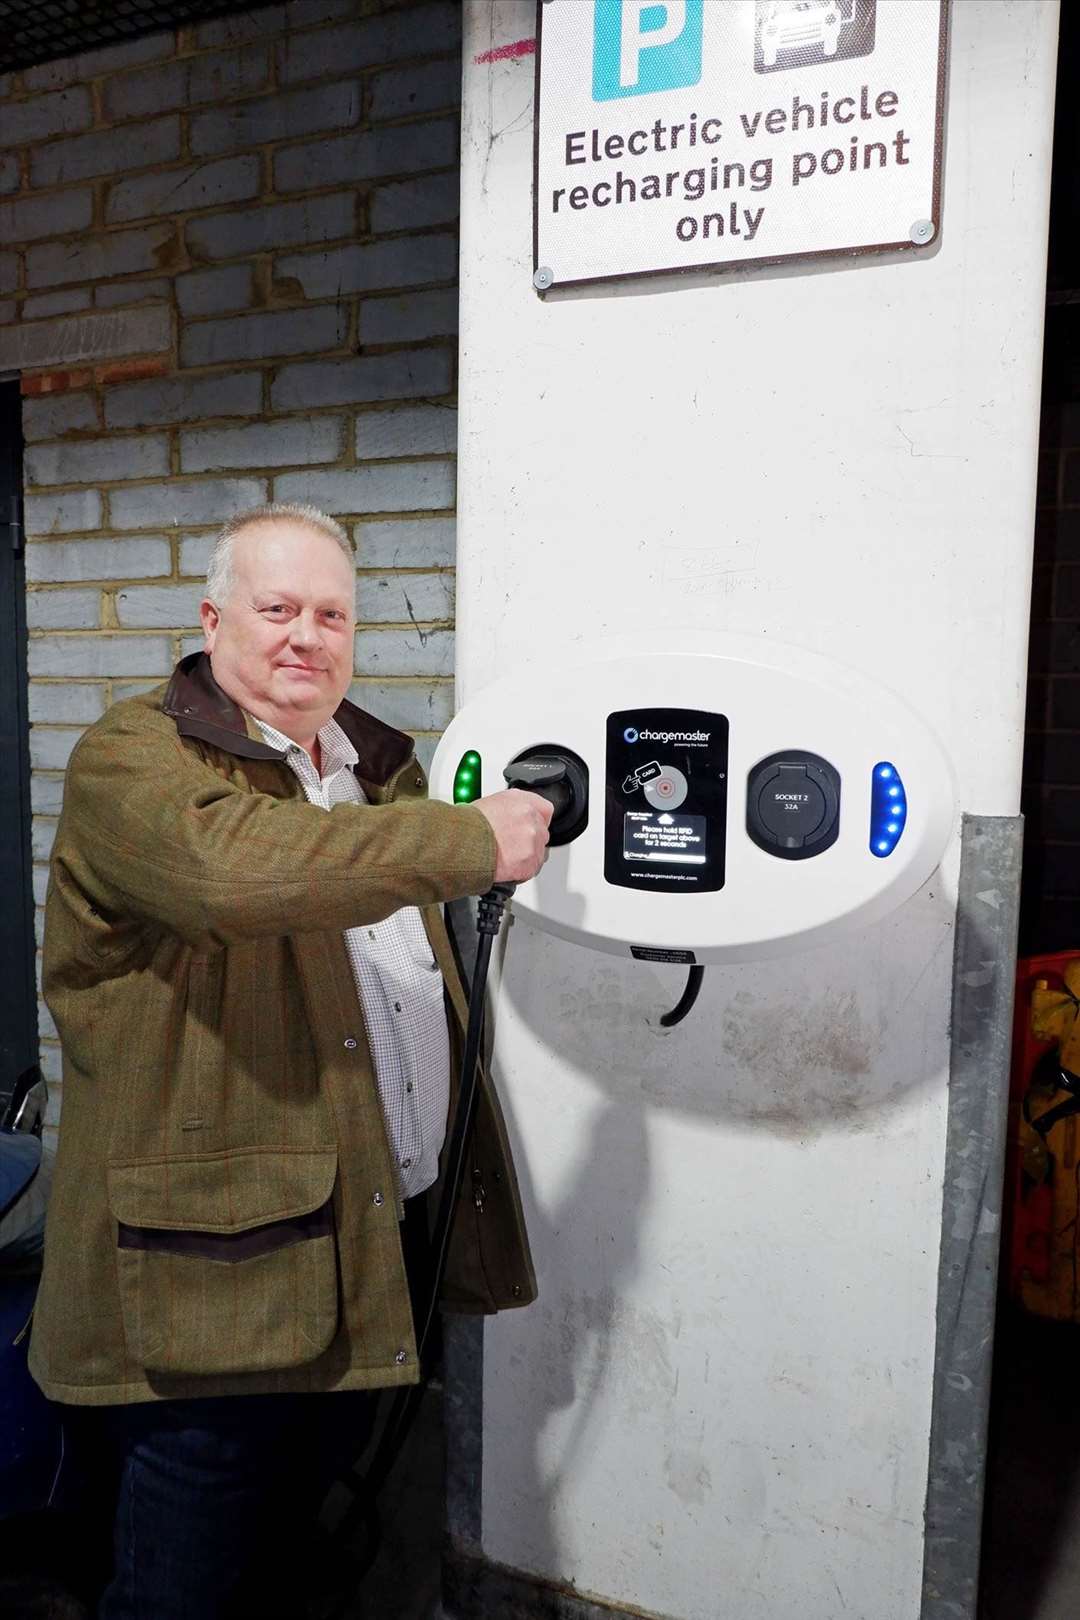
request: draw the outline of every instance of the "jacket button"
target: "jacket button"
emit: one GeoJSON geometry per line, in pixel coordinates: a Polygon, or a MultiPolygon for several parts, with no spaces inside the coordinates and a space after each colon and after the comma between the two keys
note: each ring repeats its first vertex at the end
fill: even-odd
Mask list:
{"type": "Polygon", "coordinates": [[[344,1047],[348,1050],[355,1050],[358,1044],[356,1038],[349,1037],[344,1042],[344,1047]]]}
{"type": "Polygon", "coordinates": [[[408,1358],[407,1353],[404,1349],[400,1349],[396,1352],[395,1361],[399,1366],[405,1364],[408,1358]]]}
{"type": "Polygon", "coordinates": [[[423,786],[423,776],[417,775],[414,779],[414,785],[419,788],[423,786]]]}
{"type": "Polygon", "coordinates": [[[381,1191],[376,1191],[373,1196],[373,1204],[377,1207],[381,1207],[385,1201],[381,1191]]]}
{"type": "Polygon", "coordinates": [[[521,1285],[514,1283],[511,1289],[512,1297],[516,1298],[520,1298],[522,1293],[521,1285]]]}

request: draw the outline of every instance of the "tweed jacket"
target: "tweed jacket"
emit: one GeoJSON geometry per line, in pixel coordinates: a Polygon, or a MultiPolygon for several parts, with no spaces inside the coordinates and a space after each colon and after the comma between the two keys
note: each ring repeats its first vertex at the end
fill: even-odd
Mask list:
{"type": "MultiPolygon", "coordinates": [[[[417,1357],[401,1247],[393,1162],[342,930],[418,905],[446,987],[453,1050],[459,1050],[464,1000],[439,903],[488,888],[493,877],[494,835],[475,809],[430,802],[409,739],[345,702],[334,715],[355,746],[368,805],[311,806],[284,758],[215,682],[207,656],[184,659],[169,684],[115,706],[81,738],[70,763],[47,895],[43,990],[63,1046],[63,1119],[30,1352],[31,1369],[46,1395],[66,1403],[107,1404],[202,1395],[369,1388],[417,1380],[417,1357]]],[[[456,1308],[486,1311],[529,1302],[536,1293],[518,1195],[498,1106],[485,1080],[457,1215],[444,1300],[456,1308]]]]}

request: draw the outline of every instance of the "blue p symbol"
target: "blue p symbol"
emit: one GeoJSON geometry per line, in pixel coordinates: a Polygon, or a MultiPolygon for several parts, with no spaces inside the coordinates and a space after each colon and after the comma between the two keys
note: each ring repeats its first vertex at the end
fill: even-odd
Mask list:
{"type": "Polygon", "coordinates": [[[598,101],[695,85],[701,79],[704,0],[594,0],[594,38],[593,99],[598,101]]]}

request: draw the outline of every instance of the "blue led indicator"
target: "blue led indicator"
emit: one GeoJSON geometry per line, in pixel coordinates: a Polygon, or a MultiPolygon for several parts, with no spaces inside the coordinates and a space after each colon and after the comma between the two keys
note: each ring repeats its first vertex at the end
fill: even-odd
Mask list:
{"type": "Polygon", "coordinates": [[[903,834],[906,815],[906,803],[903,782],[894,764],[884,761],[875,765],[872,775],[869,838],[869,849],[876,858],[884,858],[891,855],[903,834]]]}

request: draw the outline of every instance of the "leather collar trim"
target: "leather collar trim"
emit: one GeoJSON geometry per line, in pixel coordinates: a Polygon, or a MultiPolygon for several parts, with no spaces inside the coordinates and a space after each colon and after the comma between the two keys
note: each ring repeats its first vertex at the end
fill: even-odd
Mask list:
{"type": "MultiPolygon", "coordinates": [[[[243,709],[221,689],[214,678],[210,657],[201,651],[184,657],[174,671],[163,699],[163,712],[175,720],[179,734],[197,738],[242,758],[283,761],[285,753],[250,735],[243,709]]],[[[333,715],[359,755],[357,771],[363,780],[382,787],[413,754],[413,740],[345,699],[333,715]]]]}

